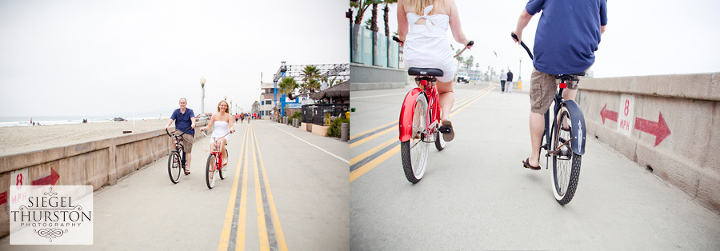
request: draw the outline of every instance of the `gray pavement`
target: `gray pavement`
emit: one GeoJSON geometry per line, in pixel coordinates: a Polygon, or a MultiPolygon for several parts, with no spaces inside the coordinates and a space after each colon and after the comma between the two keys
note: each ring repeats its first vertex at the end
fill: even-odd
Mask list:
{"type": "MultiPolygon", "coordinates": [[[[353,250],[455,250],[502,249],[596,249],[665,250],[669,249],[720,250],[720,216],[695,203],[684,193],[592,137],[587,143],[577,191],[573,200],[565,207],[558,204],[552,195],[549,169],[534,171],[522,168],[521,161],[530,155],[528,120],[530,103],[527,92],[500,93],[499,84],[484,84],[477,85],[455,85],[456,109],[462,109],[451,117],[457,136],[441,153],[431,146],[428,167],[423,179],[415,186],[407,181],[402,170],[396,128],[382,134],[382,125],[397,124],[402,99],[409,88],[402,89],[352,92],[352,105],[357,111],[352,114],[351,153],[350,244],[353,250]],[[491,86],[496,87],[485,94],[477,93],[491,86]],[[360,144],[358,138],[374,137],[370,140],[360,144]]],[[[540,166],[547,166],[543,157],[540,166]]]]}
{"type": "Polygon", "coordinates": [[[94,193],[94,246],[9,246],[9,236],[0,240],[0,250],[216,250],[230,244],[230,249],[234,249],[233,243],[243,243],[246,250],[262,250],[262,246],[283,251],[282,242],[290,250],[349,250],[349,190],[347,164],[349,155],[347,144],[336,139],[319,136],[298,129],[268,121],[253,120],[251,124],[236,124],[236,133],[232,134],[228,146],[230,156],[226,180],[218,180],[212,190],[206,187],[203,169],[208,156],[209,140],[204,139],[194,144],[190,176],[182,175],[178,184],[171,184],[167,172],[167,156],[121,179],[116,185],[104,188],[94,193]],[[244,193],[244,204],[234,201],[241,201],[244,193]],[[261,236],[267,243],[262,245],[261,236]],[[262,231],[261,226],[268,230],[262,231]]]}

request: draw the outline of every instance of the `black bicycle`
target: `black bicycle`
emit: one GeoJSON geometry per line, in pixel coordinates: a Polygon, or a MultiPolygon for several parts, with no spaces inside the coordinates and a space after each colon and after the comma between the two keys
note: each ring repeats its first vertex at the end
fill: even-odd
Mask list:
{"type": "MultiPolygon", "coordinates": [[[[545,129],[543,135],[544,143],[541,143],[541,149],[547,150],[546,159],[546,170],[549,156],[553,158],[553,168],[551,178],[553,186],[553,193],[555,198],[559,204],[564,205],[571,201],[576,190],[579,178],[582,156],[585,150],[586,134],[585,120],[582,112],[578,104],[572,100],[564,100],[562,94],[564,89],[569,85],[576,85],[579,81],[579,76],[584,76],[585,72],[579,73],[554,75],[560,82],[554,98],[554,118],[551,128],[549,123],[550,115],[550,109],[544,114],[545,120],[545,129]]],[[[524,47],[531,59],[534,58],[529,48],[520,40],[520,44],[524,47]]],[[[511,36],[518,41],[516,34],[512,33],[511,36]]]]}
{"type": "Polygon", "coordinates": [[[168,162],[168,171],[170,179],[174,184],[178,183],[179,181],[181,170],[186,172],[186,158],[183,144],[181,143],[182,137],[186,132],[193,128],[189,128],[180,134],[171,133],[166,129],[165,129],[168,136],[174,139],[173,140],[175,148],[171,153],[168,162]]]}

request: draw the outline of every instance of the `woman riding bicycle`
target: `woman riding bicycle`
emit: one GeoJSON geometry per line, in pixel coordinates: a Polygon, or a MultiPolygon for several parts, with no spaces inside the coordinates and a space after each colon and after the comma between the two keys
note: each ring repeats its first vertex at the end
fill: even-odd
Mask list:
{"type": "MultiPolygon", "coordinates": [[[[453,37],[459,43],[467,45],[470,41],[462,31],[457,7],[454,0],[398,0],[397,16],[398,20],[398,33],[401,47],[403,45],[404,63],[405,67],[437,68],[442,70],[444,75],[437,78],[437,87],[439,94],[439,102],[442,112],[441,116],[443,136],[444,141],[451,141],[454,137],[454,130],[449,119],[449,114],[454,103],[453,82],[456,69],[455,62],[446,33],[448,26],[452,29],[453,37]]],[[[472,45],[466,47],[470,49],[472,45]]]]}
{"type": "Polygon", "coordinates": [[[218,113],[213,114],[207,126],[203,127],[201,130],[203,131],[209,128],[213,128],[213,132],[211,137],[214,141],[216,140],[217,144],[220,145],[220,151],[223,155],[223,166],[227,165],[227,158],[226,154],[225,146],[228,142],[229,138],[229,133],[235,133],[234,127],[233,118],[229,113],[229,106],[227,102],[223,100],[219,102],[218,107],[218,113]]]}

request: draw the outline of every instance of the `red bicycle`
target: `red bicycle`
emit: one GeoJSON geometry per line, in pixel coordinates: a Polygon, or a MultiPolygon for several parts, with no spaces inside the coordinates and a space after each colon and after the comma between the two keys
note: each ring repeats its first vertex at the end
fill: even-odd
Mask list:
{"type": "MultiPolygon", "coordinates": [[[[222,164],[223,162],[223,154],[220,154],[221,147],[217,146],[217,139],[221,138],[226,136],[231,133],[229,132],[221,137],[216,137],[210,147],[210,153],[207,161],[206,168],[206,184],[209,189],[212,189],[214,186],[217,174],[219,174],[220,179],[224,179],[226,170],[224,168],[222,164]]],[[[202,131],[203,135],[208,138],[215,138],[206,134],[205,131],[202,131]]],[[[225,156],[229,157],[226,146],[225,151],[225,156]]]]}
{"type": "MultiPolygon", "coordinates": [[[[399,125],[399,139],[401,142],[401,155],[404,172],[408,181],[414,184],[420,181],[424,175],[426,169],[428,152],[429,149],[428,144],[433,143],[438,151],[442,151],[446,143],[441,135],[440,128],[441,110],[439,104],[439,94],[436,85],[436,77],[444,74],[442,70],[434,68],[420,68],[412,67],[408,69],[408,74],[415,77],[415,81],[418,86],[407,93],[403,102],[400,114],[399,125]]],[[[463,53],[467,47],[471,46],[475,43],[471,40],[465,48],[454,57],[456,57],[463,53]]],[[[396,36],[392,38],[397,42],[402,43],[396,36]]]]}

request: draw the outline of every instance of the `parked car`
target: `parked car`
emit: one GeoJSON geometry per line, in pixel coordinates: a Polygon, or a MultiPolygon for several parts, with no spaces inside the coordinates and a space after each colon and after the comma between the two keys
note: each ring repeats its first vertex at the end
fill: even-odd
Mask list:
{"type": "Polygon", "coordinates": [[[461,72],[463,73],[458,73],[457,78],[457,82],[462,82],[469,83],[470,80],[467,73],[461,72]]]}

